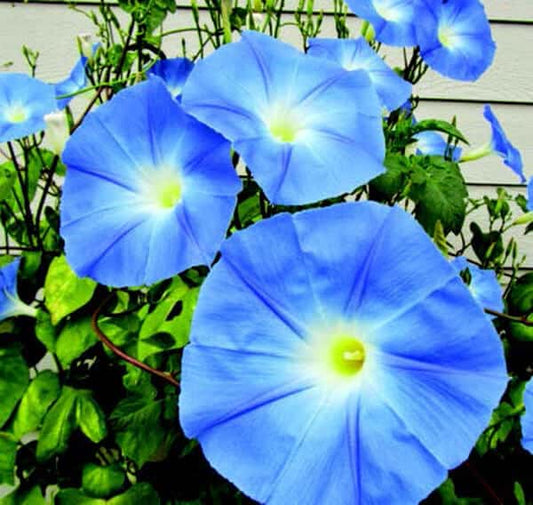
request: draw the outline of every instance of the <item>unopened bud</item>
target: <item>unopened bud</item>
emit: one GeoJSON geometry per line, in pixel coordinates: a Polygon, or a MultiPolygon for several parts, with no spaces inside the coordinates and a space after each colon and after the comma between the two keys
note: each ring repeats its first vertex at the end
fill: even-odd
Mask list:
{"type": "Polygon", "coordinates": [[[62,152],[69,135],[69,128],[65,110],[50,113],[44,116],[44,118],[46,125],[44,141],[44,145],[55,154],[60,155],[62,152]]]}

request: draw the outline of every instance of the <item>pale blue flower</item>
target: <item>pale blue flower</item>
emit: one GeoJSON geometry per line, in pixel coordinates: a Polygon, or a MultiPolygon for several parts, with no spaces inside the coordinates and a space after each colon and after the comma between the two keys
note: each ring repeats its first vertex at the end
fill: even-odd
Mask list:
{"type": "Polygon", "coordinates": [[[404,80],[383,61],[369,45],[364,38],[354,39],[326,39],[310,38],[308,54],[333,60],[349,71],[362,70],[366,72],[376,90],[382,104],[390,110],[395,110],[404,104],[410,97],[412,88],[411,84],[404,80]]]}
{"type": "Polygon", "coordinates": [[[490,145],[492,151],[500,156],[508,167],[519,176],[522,183],[527,182],[523,172],[523,164],[520,151],[510,142],[501,125],[491,109],[490,105],[486,104],[484,107],[483,114],[486,120],[490,123],[492,134],[490,145]]]}
{"type": "Polygon", "coordinates": [[[282,213],[235,234],[221,246],[221,258],[203,284],[193,319],[190,342],[183,354],[180,405],[180,421],[186,436],[197,438],[210,464],[252,498],[267,505],[348,505],[359,504],[416,505],[446,478],[447,470],[463,462],[486,425],[506,386],[507,376],[501,342],[494,328],[455,271],[412,217],[398,207],[389,207],[370,202],[340,204],[293,214],[282,213]]]}
{"type": "Polygon", "coordinates": [[[432,69],[447,77],[459,80],[473,81],[479,78],[492,63],[496,46],[491,36],[490,26],[482,4],[477,0],[448,0],[444,2],[440,0],[421,0],[425,7],[417,10],[416,39],[423,59],[432,69]]]}
{"type": "Polygon", "coordinates": [[[185,110],[218,131],[232,142],[235,150],[240,155],[271,202],[288,205],[306,204],[352,191],[384,171],[383,161],[385,150],[381,110],[378,98],[368,76],[362,72],[348,72],[335,63],[303,54],[293,47],[259,32],[248,31],[243,33],[240,41],[225,45],[196,64],[184,87],[182,101],[185,110]]]}
{"type": "Polygon", "coordinates": [[[474,298],[482,308],[490,309],[499,312],[503,312],[504,306],[502,296],[502,288],[497,279],[495,272],[489,269],[482,269],[474,264],[468,262],[465,257],[460,256],[453,259],[451,263],[458,273],[468,268],[470,275],[470,283],[467,285],[474,298]]]}
{"type": "Polygon", "coordinates": [[[18,139],[45,129],[44,116],[56,109],[56,105],[53,86],[22,73],[0,73],[0,142],[4,142],[18,139]]]}
{"type": "Polygon", "coordinates": [[[190,73],[194,67],[194,63],[186,58],[175,58],[157,61],[147,72],[148,77],[157,77],[163,80],[167,88],[174,98],[179,98],[181,95],[183,87],[190,73]]]}
{"type": "Polygon", "coordinates": [[[14,261],[0,268],[0,320],[19,315],[23,315],[35,317],[36,309],[22,302],[19,297],[17,291],[17,275],[20,263],[20,258],[16,258],[14,261]]]}
{"type": "Polygon", "coordinates": [[[214,257],[229,225],[240,184],[230,161],[230,146],[226,140],[206,126],[184,113],[160,80],[153,79],[126,89],[88,116],[67,142],[63,155],[67,169],[61,205],[61,234],[64,239],[67,260],[78,275],[90,277],[104,284],[115,286],[134,286],[152,283],[171,276],[194,265],[209,264],[214,257]]]}
{"type": "Polygon", "coordinates": [[[417,20],[416,14],[419,0],[347,0],[347,4],[351,11],[361,18],[370,22],[375,33],[376,40],[389,45],[398,46],[413,46],[417,44],[415,30],[414,26],[417,20]]]}
{"type": "Polygon", "coordinates": [[[436,155],[449,157],[453,161],[458,161],[461,156],[462,150],[459,146],[448,145],[448,144],[441,134],[435,131],[423,131],[413,136],[417,141],[416,146],[417,154],[430,155],[436,155]]]}
{"type": "Polygon", "coordinates": [[[530,177],[530,178],[527,185],[527,208],[529,211],[533,211],[533,177],[530,177]]]}
{"type": "Polygon", "coordinates": [[[522,434],[522,446],[531,453],[533,453],[533,380],[530,380],[526,385],[524,392],[523,402],[525,408],[525,412],[522,416],[521,420],[522,434]]]}

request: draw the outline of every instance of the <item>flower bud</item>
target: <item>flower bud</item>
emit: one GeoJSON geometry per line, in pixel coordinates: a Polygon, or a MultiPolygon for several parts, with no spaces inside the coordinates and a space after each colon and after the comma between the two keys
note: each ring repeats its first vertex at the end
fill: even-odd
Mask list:
{"type": "Polygon", "coordinates": [[[44,142],[46,147],[50,149],[54,154],[60,155],[69,136],[69,130],[68,123],[65,111],[55,111],[44,116],[44,118],[46,125],[44,142]]]}

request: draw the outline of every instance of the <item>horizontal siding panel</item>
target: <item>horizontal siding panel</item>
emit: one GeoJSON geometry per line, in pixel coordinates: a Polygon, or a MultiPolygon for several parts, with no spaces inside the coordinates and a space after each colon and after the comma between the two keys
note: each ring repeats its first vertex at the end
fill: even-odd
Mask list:
{"type": "MultiPolygon", "coordinates": [[[[530,0],[486,0],[483,2],[488,17],[492,21],[516,22],[533,23],[533,2],[530,0]]],[[[313,5],[315,11],[322,11],[326,14],[333,13],[333,0],[315,0],[313,5]]],[[[291,11],[297,8],[298,4],[298,0],[285,0],[284,10],[291,11]]],[[[27,3],[36,3],[63,4],[67,3],[59,0],[26,0],[27,3]]],[[[98,4],[100,0],[80,0],[78,4],[98,4]]],[[[178,0],[177,4],[180,6],[187,6],[191,4],[186,0],[178,0]]],[[[242,0],[237,0],[236,5],[245,6],[246,2],[242,0]]],[[[201,0],[197,3],[201,6],[206,4],[204,1],[201,0]]],[[[0,0],[0,3],[8,3],[12,0],[0,0]]],[[[116,4],[117,2],[113,0],[108,0],[107,3],[116,4]]],[[[25,0],[13,0],[18,3],[24,2],[25,0]]]]}

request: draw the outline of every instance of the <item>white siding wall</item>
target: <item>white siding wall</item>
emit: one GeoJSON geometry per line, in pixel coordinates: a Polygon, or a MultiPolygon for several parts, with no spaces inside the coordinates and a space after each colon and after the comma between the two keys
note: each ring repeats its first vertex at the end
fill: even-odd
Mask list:
{"type": "MultiPolygon", "coordinates": [[[[482,116],[483,103],[491,103],[510,138],[523,154],[526,175],[533,175],[533,0],[485,0],[484,4],[492,26],[493,37],[498,45],[494,65],[476,83],[462,83],[442,78],[431,71],[415,89],[422,99],[417,118],[436,117],[450,120],[453,115],[457,116],[459,127],[475,146],[489,140],[490,128],[482,116]]],[[[78,33],[94,32],[94,28],[88,18],[59,2],[47,1],[22,3],[0,0],[0,63],[13,62],[8,71],[26,71],[20,49],[23,44],[40,51],[38,77],[48,81],[57,81],[65,76],[77,58],[75,38],[78,33]]],[[[511,193],[525,193],[525,188],[517,183],[517,177],[495,156],[464,165],[464,174],[470,184],[473,195],[493,194],[498,186],[507,187],[511,193]]],[[[192,16],[186,0],[181,0],[182,7],[165,22],[165,29],[192,26],[192,16]]],[[[325,12],[322,36],[335,36],[332,8],[332,0],[315,0],[315,7],[325,12]]],[[[521,252],[528,255],[527,266],[533,268],[533,236],[520,238],[521,252]]],[[[167,37],[164,48],[168,56],[176,56],[180,51],[179,35],[167,37]]],[[[285,40],[301,46],[301,38],[295,28],[289,26],[282,35],[285,40]]],[[[397,49],[389,49],[386,56],[391,63],[397,62],[400,55],[397,49]]],[[[350,15],[349,23],[353,35],[358,34],[359,20],[350,15]]],[[[296,0],[287,0],[287,20],[293,16],[289,13],[296,4],[296,0]]],[[[84,3],[82,10],[92,9],[89,1],[84,3]]]]}

